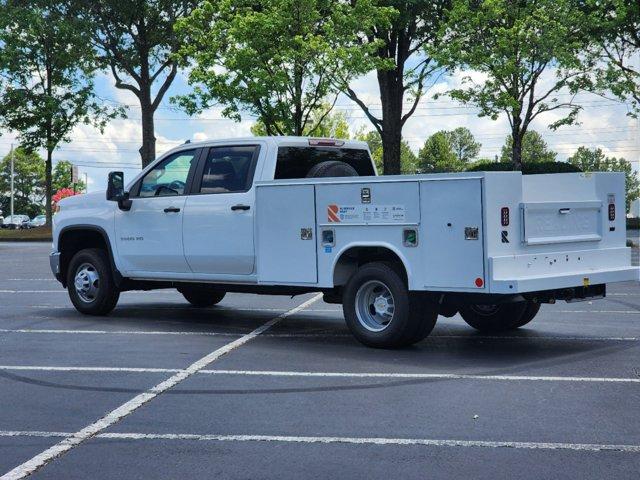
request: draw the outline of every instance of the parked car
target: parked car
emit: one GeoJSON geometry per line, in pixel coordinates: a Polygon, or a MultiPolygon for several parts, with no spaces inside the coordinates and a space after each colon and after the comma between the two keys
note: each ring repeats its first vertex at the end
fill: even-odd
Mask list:
{"type": "Polygon", "coordinates": [[[28,224],[30,220],[27,215],[12,215],[14,216],[9,215],[9,216],[4,219],[2,224],[3,228],[15,229],[13,230],[28,228],[28,224]]]}
{"type": "Polygon", "coordinates": [[[27,223],[28,228],[35,228],[44,226],[46,223],[46,215],[37,215],[27,223]]]}
{"type": "Polygon", "coordinates": [[[419,342],[431,332],[439,314],[450,317],[459,312],[468,325],[485,332],[507,331],[524,326],[535,317],[542,303],[604,298],[607,283],[636,280],[639,270],[631,265],[631,251],[626,246],[624,173],[524,175],[519,172],[485,172],[377,177],[366,142],[288,137],[219,140],[180,146],[157,159],[125,187],[123,172],[110,172],[107,192],[62,199],[53,223],[53,252],[50,259],[54,275],[67,289],[74,307],[84,314],[105,315],[115,307],[121,291],[175,288],[194,306],[205,307],[221,302],[226,292],[296,295],[320,290],[326,303],[342,303],[347,326],[359,341],[369,346],[390,348],[419,342]]]}

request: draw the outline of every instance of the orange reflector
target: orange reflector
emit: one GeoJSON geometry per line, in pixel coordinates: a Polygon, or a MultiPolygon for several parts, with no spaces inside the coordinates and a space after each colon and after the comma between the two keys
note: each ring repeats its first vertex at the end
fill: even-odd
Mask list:
{"type": "Polygon", "coordinates": [[[478,277],[475,281],[475,285],[480,288],[481,287],[483,287],[484,283],[482,278],[478,277]]]}

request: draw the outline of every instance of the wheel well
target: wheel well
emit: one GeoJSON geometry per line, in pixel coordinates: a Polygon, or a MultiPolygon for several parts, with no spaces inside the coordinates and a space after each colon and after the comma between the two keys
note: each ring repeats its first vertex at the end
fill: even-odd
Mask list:
{"type": "Polygon", "coordinates": [[[406,268],[401,258],[391,249],[384,247],[368,247],[352,247],[342,253],[335,266],[333,274],[333,284],[337,287],[345,285],[349,279],[361,265],[375,261],[391,263],[396,267],[403,277],[406,284],[408,280],[406,268]]]}
{"type": "Polygon", "coordinates": [[[105,238],[103,233],[94,229],[75,229],[67,231],[63,231],[58,242],[58,250],[60,253],[60,280],[66,288],[67,269],[71,260],[76,253],[84,249],[91,248],[97,248],[105,250],[109,254],[109,258],[113,262],[109,246],[105,238]]]}

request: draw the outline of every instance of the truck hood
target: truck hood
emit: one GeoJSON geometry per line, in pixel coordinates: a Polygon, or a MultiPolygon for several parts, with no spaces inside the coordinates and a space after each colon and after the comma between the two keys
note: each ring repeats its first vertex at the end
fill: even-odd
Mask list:
{"type": "Polygon", "coordinates": [[[58,203],[61,208],[72,208],[77,207],[81,205],[84,206],[93,205],[97,203],[101,203],[106,201],[106,192],[101,191],[99,192],[94,192],[86,194],[81,194],[69,197],[63,199],[58,203]]]}

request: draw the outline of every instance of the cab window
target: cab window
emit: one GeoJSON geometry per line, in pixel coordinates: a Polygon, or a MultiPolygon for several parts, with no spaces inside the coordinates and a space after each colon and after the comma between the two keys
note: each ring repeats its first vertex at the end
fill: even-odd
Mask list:
{"type": "Polygon", "coordinates": [[[230,146],[214,147],[209,150],[200,179],[200,184],[195,192],[205,194],[244,192],[251,188],[259,147],[255,145],[247,146],[230,146]]]}
{"type": "Polygon", "coordinates": [[[175,153],[161,162],[148,172],[143,178],[140,185],[139,197],[148,197],[171,196],[184,195],[189,172],[193,162],[196,157],[196,150],[189,150],[175,153]]]}

